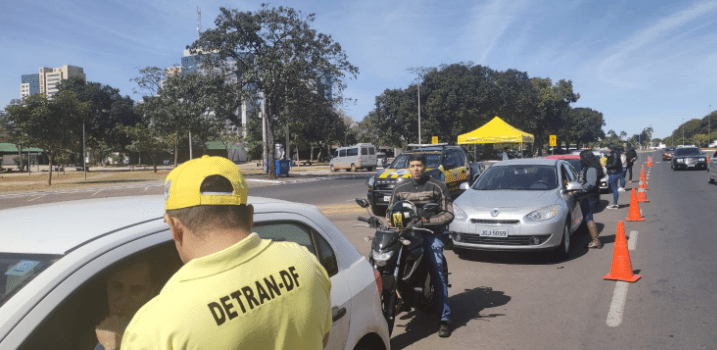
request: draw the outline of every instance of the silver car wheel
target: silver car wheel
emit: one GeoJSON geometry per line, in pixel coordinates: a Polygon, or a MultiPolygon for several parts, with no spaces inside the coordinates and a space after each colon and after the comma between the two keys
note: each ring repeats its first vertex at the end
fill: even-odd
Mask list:
{"type": "Polygon", "coordinates": [[[570,245],[570,232],[569,219],[565,224],[564,229],[563,236],[561,240],[561,244],[557,247],[556,252],[558,256],[561,260],[565,260],[569,257],[570,245]]]}

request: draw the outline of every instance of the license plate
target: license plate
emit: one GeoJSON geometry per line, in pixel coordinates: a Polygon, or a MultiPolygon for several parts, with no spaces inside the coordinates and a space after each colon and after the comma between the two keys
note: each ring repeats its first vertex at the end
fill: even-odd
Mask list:
{"type": "Polygon", "coordinates": [[[508,237],[508,230],[506,229],[479,229],[478,232],[479,236],[496,237],[508,237]]]}
{"type": "Polygon", "coordinates": [[[383,200],[386,202],[390,202],[391,196],[387,196],[389,195],[385,196],[384,195],[383,200]]]}
{"type": "Polygon", "coordinates": [[[695,167],[696,164],[687,164],[687,167],[695,167]]]}

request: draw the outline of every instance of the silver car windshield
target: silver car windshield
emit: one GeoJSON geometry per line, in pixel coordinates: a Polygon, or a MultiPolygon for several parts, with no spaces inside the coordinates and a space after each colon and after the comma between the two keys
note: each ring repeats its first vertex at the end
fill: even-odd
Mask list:
{"type": "Polygon", "coordinates": [[[494,166],[487,169],[485,173],[479,177],[478,181],[471,187],[476,190],[549,190],[557,188],[558,184],[557,173],[555,166],[549,165],[508,165],[506,166],[494,166]]]}
{"type": "Polygon", "coordinates": [[[48,255],[26,254],[16,254],[0,253],[0,271],[2,271],[0,278],[0,306],[6,302],[18,291],[26,284],[46,268],[59,259],[59,256],[48,255]]]}
{"type": "MultiPolygon", "coordinates": [[[[392,163],[389,168],[399,169],[403,169],[408,168],[408,164],[409,154],[400,154],[392,163]]],[[[425,154],[427,164],[427,168],[438,168],[440,164],[440,153],[434,153],[432,154],[425,154]]]]}

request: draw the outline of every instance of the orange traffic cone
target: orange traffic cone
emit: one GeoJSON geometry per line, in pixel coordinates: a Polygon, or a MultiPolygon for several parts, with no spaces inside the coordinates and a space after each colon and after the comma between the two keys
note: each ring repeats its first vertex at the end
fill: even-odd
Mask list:
{"type": "Polygon", "coordinates": [[[638,188],[637,199],[638,203],[647,202],[649,202],[646,197],[646,188],[638,188]]]}
{"type": "Polygon", "coordinates": [[[618,223],[614,247],[612,264],[610,273],[604,276],[603,279],[608,280],[616,280],[630,282],[636,282],[641,276],[633,273],[624,227],[624,223],[620,220],[618,223]]]}
{"type": "Polygon", "coordinates": [[[646,176],[644,172],[644,166],[640,176],[639,184],[638,188],[642,188],[646,190],[647,190],[647,185],[646,176]]]}
{"type": "Polygon", "coordinates": [[[648,156],[647,165],[649,167],[653,166],[652,165],[652,163],[651,156],[648,156]]]}
{"type": "Polygon", "coordinates": [[[644,218],[641,217],[640,209],[639,208],[637,196],[636,192],[634,188],[632,188],[631,195],[631,199],[629,209],[629,214],[627,218],[624,220],[629,221],[644,221],[644,218]]]}

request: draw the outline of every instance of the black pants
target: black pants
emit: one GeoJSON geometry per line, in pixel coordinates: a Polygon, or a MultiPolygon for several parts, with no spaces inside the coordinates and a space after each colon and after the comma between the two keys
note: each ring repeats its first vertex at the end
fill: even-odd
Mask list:
{"type": "Polygon", "coordinates": [[[627,165],[627,171],[629,174],[629,181],[632,182],[632,168],[633,164],[632,162],[628,162],[627,165]]]}

